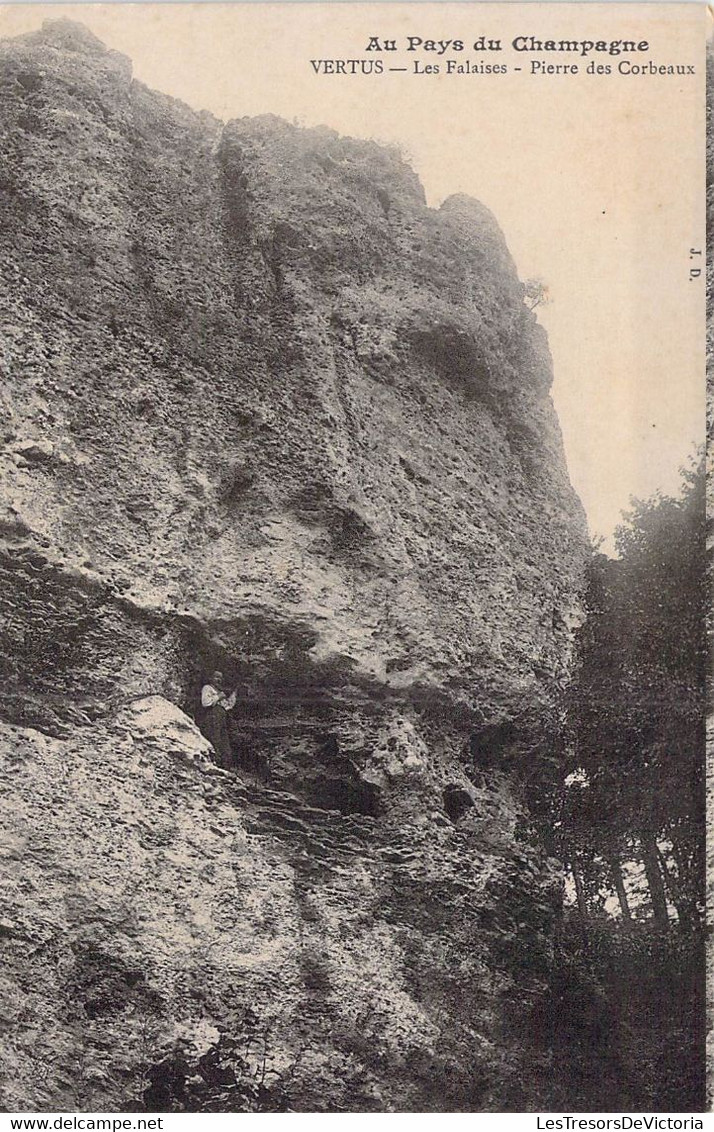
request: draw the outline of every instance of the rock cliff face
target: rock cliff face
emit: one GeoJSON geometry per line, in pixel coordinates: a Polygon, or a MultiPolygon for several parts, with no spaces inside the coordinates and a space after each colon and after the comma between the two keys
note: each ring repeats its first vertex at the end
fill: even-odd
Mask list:
{"type": "Polygon", "coordinates": [[[301,130],[273,117],[220,122],[132,81],[130,63],[78,26],[60,21],[0,46],[0,269],[2,284],[2,408],[3,804],[9,884],[2,901],[5,1107],[24,1109],[517,1109],[538,1104],[537,1087],[524,1072],[529,1013],[545,987],[562,882],[531,829],[523,788],[552,756],[586,549],[583,515],[568,481],[552,401],[550,355],[494,218],[478,202],[459,196],[429,210],[417,178],[397,153],[323,129],[301,130]],[[193,721],[201,679],[218,665],[240,692],[232,725],[238,770],[220,771],[193,721]]]}

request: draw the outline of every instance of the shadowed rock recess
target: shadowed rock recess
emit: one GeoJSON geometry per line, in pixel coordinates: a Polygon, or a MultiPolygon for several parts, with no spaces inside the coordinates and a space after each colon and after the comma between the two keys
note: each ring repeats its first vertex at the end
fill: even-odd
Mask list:
{"type": "Polygon", "coordinates": [[[540,1106],[549,1057],[530,1030],[547,981],[562,896],[562,873],[539,842],[526,802],[557,756],[559,713],[587,548],[582,510],[569,483],[552,402],[550,353],[493,216],[478,202],[458,195],[430,210],[416,176],[395,150],[266,116],[223,123],[132,81],[130,63],[77,25],[61,21],[0,45],[0,250],[2,290],[2,814],[5,862],[0,922],[4,1107],[11,1109],[510,1110],[540,1106]],[[231,723],[238,770],[218,770],[194,721],[201,679],[219,665],[240,695],[231,723]]]}

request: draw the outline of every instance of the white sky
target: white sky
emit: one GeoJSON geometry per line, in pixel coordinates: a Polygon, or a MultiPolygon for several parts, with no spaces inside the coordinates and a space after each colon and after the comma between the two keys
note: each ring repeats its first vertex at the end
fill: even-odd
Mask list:
{"type": "MultiPolygon", "coordinates": [[[[593,534],[610,534],[630,496],[677,489],[678,470],[704,432],[704,286],[688,282],[689,246],[704,247],[704,5],[684,4],[205,4],[0,5],[0,36],[38,28],[44,18],[68,15],[87,24],[106,44],[132,57],[137,79],[224,119],[269,112],[310,125],[324,123],[344,133],[400,144],[419,173],[432,206],[453,192],[467,192],[491,207],[503,229],[522,278],[539,276],[548,284],[553,303],[538,313],[548,332],[555,365],[553,395],[562,425],[572,482],[583,500],[593,534]],[[508,76],[386,74],[377,79],[315,76],[310,58],[363,58],[368,37],[462,38],[470,45],[479,34],[502,39],[505,50],[490,57],[466,50],[458,57],[509,64],[508,76]],[[652,48],[636,61],[695,64],[696,76],[589,76],[581,59],[579,76],[531,76],[529,58],[574,62],[575,56],[515,55],[509,43],[518,34],[560,39],[647,39],[652,48]]],[[[437,61],[437,56],[399,53],[398,65],[437,61]]],[[[617,66],[618,59],[598,54],[595,60],[617,66]]]]}

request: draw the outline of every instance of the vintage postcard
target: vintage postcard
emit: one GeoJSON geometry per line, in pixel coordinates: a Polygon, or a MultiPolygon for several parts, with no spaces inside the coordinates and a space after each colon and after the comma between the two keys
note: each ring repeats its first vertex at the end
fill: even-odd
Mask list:
{"type": "Polygon", "coordinates": [[[657,1113],[649,1127],[701,1128],[705,1105],[705,416],[707,13],[704,4],[350,3],[0,5],[0,406],[2,624],[0,994],[0,1104],[5,1113],[83,1113],[94,1129],[101,1113],[133,1113],[130,1128],[161,1127],[153,1113],[657,1113]]]}

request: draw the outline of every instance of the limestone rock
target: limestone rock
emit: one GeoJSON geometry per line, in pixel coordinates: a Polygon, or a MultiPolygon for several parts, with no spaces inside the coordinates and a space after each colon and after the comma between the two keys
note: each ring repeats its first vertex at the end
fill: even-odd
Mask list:
{"type": "Polygon", "coordinates": [[[11,436],[43,436],[17,465],[7,460],[0,541],[4,714],[3,826],[13,881],[3,903],[3,988],[10,1004],[3,1065],[7,1107],[130,1111],[141,1104],[176,1108],[412,1110],[538,1107],[522,1038],[547,974],[562,881],[531,830],[524,793],[553,755],[587,548],[582,511],[569,483],[550,394],[551,357],[494,217],[477,202],[458,196],[431,210],[414,173],[396,152],[323,129],[301,130],[270,116],[222,123],[132,81],[130,63],[78,26],[62,21],[0,46],[0,269],[11,436]],[[239,694],[231,725],[238,772],[218,771],[196,726],[200,682],[218,665],[239,694]]]}

